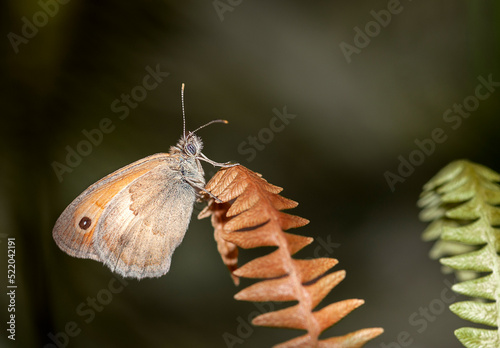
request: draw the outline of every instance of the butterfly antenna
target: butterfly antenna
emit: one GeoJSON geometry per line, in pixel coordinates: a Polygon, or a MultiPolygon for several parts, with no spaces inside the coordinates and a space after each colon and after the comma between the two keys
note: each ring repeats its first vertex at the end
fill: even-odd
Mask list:
{"type": "Polygon", "coordinates": [[[183,123],[183,135],[184,139],[186,136],[186,128],[185,123],[186,125],[185,119],[185,115],[184,98],[184,93],[185,85],[186,84],[182,83],[181,88],[181,103],[182,107],[183,123]]]}
{"type": "Polygon", "coordinates": [[[205,127],[211,124],[216,123],[221,123],[228,124],[228,122],[227,120],[219,119],[215,119],[217,120],[213,120],[199,127],[195,130],[189,133],[192,134],[205,127]]]}

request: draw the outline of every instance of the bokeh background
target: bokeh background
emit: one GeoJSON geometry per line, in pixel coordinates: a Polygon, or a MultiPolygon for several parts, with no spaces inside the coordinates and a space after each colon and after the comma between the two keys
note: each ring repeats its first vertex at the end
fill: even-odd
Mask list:
{"type": "MultiPolygon", "coordinates": [[[[193,218],[184,241],[175,254],[170,272],[163,278],[115,283],[115,275],[98,262],[71,258],[57,248],[50,233],[59,213],[86,187],[112,171],[148,155],[167,151],[181,135],[180,83],[186,83],[187,126],[190,130],[217,117],[227,119],[230,125],[213,125],[199,132],[206,144],[204,154],[216,161],[234,160],[260,173],[271,183],[284,187],[283,195],[301,203],[293,212],[312,221],[309,225],[295,231],[318,239],[297,257],[330,256],[341,261],[334,270],[345,269],[348,277],[332,291],[322,304],[350,298],[363,298],[367,302],[325,333],[324,337],[343,334],[366,327],[383,327],[386,331],[366,347],[394,347],[401,334],[407,347],[459,347],[452,330],[470,324],[453,315],[440,300],[446,281],[437,262],[427,258],[431,245],[419,239],[426,224],[419,222],[416,204],[422,185],[450,161],[465,157],[499,171],[500,93],[499,86],[469,114],[455,130],[442,114],[474,93],[480,76],[500,82],[500,4],[495,1],[400,1],[272,1],[70,1],[64,4],[54,1],[15,1],[2,2],[0,27],[3,34],[1,94],[0,249],[0,284],[7,283],[7,237],[16,237],[17,296],[16,301],[16,342],[6,339],[7,296],[0,296],[1,346],[52,347],[51,334],[60,338],[59,346],[78,347],[266,347],[296,336],[301,332],[283,329],[247,328],[248,316],[257,310],[254,304],[235,301],[232,296],[237,292],[217,252],[209,221],[193,218]],[[399,155],[406,159],[417,147],[414,140],[429,138],[435,128],[442,128],[447,138],[391,191],[384,174],[388,171],[398,175],[399,155]],[[65,165],[68,147],[75,149],[85,138],[83,131],[98,128],[103,119],[110,119],[114,128],[59,180],[53,168],[54,161],[65,165]],[[162,71],[162,80],[136,103],[126,118],[111,105],[143,82],[148,67],[162,71]],[[392,6],[398,10],[386,25],[378,28],[360,50],[346,58],[340,44],[355,45],[356,26],[363,30],[378,12],[392,6]],[[273,109],[284,110],[296,116],[279,132],[266,131],[275,116],[273,109]],[[249,137],[260,137],[266,139],[252,157],[248,153],[249,137]],[[89,312],[89,301],[99,295],[108,304],[89,312]],[[409,318],[422,319],[421,310],[432,309],[424,327],[409,318]],[[60,335],[68,329],[80,333],[67,341],[60,335]],[[229,334],[240,338],[228,345],[224,340],[229,334]],[[111,287],[115,292],[109,300],[103,291],[111,287]]],[[[205,164],[207,180],[217,169],[205,164]]],[[[253,254],[244,252],[242,259],[248,260],[253,254]]]]}

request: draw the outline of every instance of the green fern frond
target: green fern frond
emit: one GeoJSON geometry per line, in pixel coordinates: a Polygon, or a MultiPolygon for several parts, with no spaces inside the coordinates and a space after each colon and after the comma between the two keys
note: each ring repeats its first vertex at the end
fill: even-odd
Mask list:
{"type": "Polygon", "coordinates": [[[418,204],[422,209],[420,220],[432,221],[421,237],[426,241],[437,240],[429,256],[439,259],[445,270],[454,270],[459,280],[469,279],[451,287],[455,292],[475,298],[482,301],[465,301],[452,304],[450,308],[455,314],[466,320],[497,328],[493,330],[473,328],[462,328],[455,331],[456,336],[464,346],[469,348],[500,347],[500,258],[498,254],[500,250],[500,187],[497,183],[500,179],[499,174],[481,165],[464,160],[451,162],[426,184],[418,204]],[[487,272],[486,276],[477,279],[479,272],[487,272]],[[492,302],[480,302],[486,300],[492,302]]]}

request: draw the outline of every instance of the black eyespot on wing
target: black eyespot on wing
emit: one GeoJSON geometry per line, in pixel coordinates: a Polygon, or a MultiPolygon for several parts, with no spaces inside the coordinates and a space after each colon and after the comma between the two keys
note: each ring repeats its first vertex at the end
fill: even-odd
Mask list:
{"type": "Polygon", "coordinates": [[[189,142],[186,146],[186,150],[189,154],[194,155],[196,155],[197,151],[196,146],[190,143],[189,142]]]}
{"type": "Polygon", "coordinates": [[[82,218],[79,223],[79,227],[84,230],[86,230],[91,227],[92,221],[89,217],[86,216],[82,218]]]}

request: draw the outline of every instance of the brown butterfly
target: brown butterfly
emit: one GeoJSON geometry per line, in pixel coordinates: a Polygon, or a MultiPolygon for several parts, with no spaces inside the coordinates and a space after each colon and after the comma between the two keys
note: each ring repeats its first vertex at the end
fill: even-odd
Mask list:
{"type": "Polygon", "coordinates": [[[224,120],[214,120],[186,134],[185,127],[184,98],[184,84],[182,84],[181,95],[183,118],[183,135],[177,144],[171,147],[169,153],[160,153],[142,159],[126,166],[110,174],[87,188],[66,208],[58,219],[53,229],[53,237],[58,247],[71,256],[101,261],[111,269],[125,277],[130,277],[139,279],[147,277],[160,277],[168,272],[174,250],[181,243],[189,224],[194,204],[201,191],[206,192],[204,174],[200,159],[217,166],[226,167],[237,164],[218,163],[209,159],[201,152],[203,147],[202,141],[194,132],[210,124],[219,122],[228,123],[224,120]]]}

